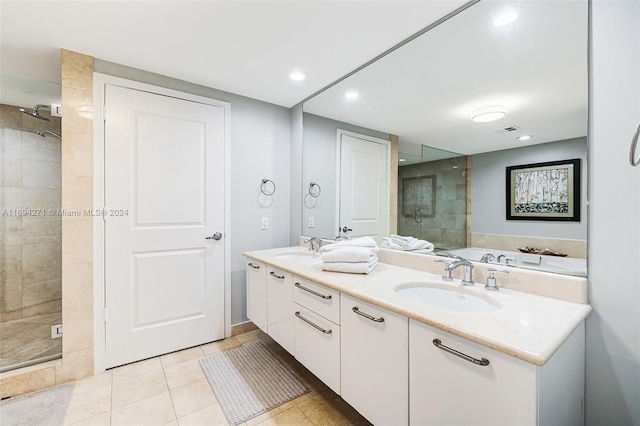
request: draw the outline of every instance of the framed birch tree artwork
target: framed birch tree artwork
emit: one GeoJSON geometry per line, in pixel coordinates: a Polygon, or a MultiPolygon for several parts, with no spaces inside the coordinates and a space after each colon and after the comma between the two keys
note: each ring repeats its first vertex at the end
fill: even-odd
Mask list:
{"type": "Polygon", "coordinates": [[[567,221],[580,221],[580,159],[572,159],[568,160],[512,166],[506,168],[506,220],[567,221]]]}

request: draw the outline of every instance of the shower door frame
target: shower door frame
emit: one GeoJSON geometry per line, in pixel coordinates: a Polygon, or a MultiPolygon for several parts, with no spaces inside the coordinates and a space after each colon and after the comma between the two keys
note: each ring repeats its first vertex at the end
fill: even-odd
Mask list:
{"type": "MultiPolygon", "coordinates": [[[[231,108],[230,103],[131,80],[99,73],[94,73],[94,175],[93,196],[94,208],[100,208],[104,205],[105,165],[105,127],[104,118],[105,114],[104,103],[106,85],[115,85],[195,102],[225,107],[224,164],[225,169],[224,198],[224,236],[223,240],[225,253],[224,268],[224,296],[225,300],[224,325],[224,337],[231,337],[231,228],[230,224],[231,214],[230,210],[231,200],[230,182],[231,177],[230,164],[230,156],[231,140],[230,136],[231,120],[231,108]]],[[[105,229],[103,217],[96,216],[93,221],[94,239],[93,301],[94,341],[94,375],[106,371],[106,337],[104,308],[105,302],[105,229]]]]}

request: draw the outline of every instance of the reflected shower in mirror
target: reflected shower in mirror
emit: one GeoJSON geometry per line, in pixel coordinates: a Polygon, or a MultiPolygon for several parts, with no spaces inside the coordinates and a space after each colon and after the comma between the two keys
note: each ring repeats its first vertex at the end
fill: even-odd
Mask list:
{"type": "Polygon", "coordinates": [[[505,266],[517,266],[585,276],[587,225],[586,219],[587,121],[587,1],[489,1],[483,0],[470,6],[414,39],[305,102],[303,106],[303,182],[318,182],[324,190],[311,207],[303,205],[302,235],[335,237],[340,227],[351,225],[338,220],[341,207],[336,191],[341,180],[337,140],[338,129],[391,141],[389,211],[389,233],[412,236],[434,242],[437,254],[447,254],[454,249],[479,248],[505,266]],[[508,220],[506,216],[506,167],[558,161],[581,159],[581,217],[579,221],[508,220]],[[529,248],[560,254],[578,261],[566,268],[542,264],[563,262],[560,258],[522,256],[520,250],[529,248]],[[460,154],[428,161],[422,158],[423,152],[431,149],[460,154]],[[496,18],[506,12],[515,12],[518,18],[506,25],[496,25],[496,18]],[[359,92],[357,99],[345,97],[346,92],[359,92]]]}

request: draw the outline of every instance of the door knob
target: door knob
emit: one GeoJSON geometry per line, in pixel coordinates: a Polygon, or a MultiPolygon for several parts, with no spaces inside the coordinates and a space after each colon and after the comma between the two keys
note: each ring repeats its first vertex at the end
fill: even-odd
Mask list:
{"type": "Polygon", "coordinates": [[[220,232],[216,232],[211,236],[205,238],[208,240],[215,240],[217,241],[222,239],[222,234],[220,232]]]}

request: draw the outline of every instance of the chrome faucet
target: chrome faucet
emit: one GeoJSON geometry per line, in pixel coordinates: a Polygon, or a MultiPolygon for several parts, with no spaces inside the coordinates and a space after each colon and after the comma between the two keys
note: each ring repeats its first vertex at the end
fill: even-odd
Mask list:
{"type": "Polygon", "coordinates": [[[434,261],[438,263],[443,263],[447,264],[443,271],[442,279],[446,281],[452,281],[453,279],[450,273],[459,266],[463,266],[464,269],[463,274],[463,278],[461,281],[462,284],[466,286],[471,286],[475,284],[472,278],[472,274],[473,264],[469,261],[465,259],[459,259],[455,261],[450,263],[444,260],[438,259],[434,261]]]}
{"type": "Polygon", "coordinates": [[[307,242],[309,245],[309,251],[318,252],[320,248],[322,245],[322,241],[320,238],[316,237],[311,237],[311,238],[304,240],[305,245],[307,242]]]}
{"type": "Polygon", "coordinates": [[[486,253],[481,257],[480,261],[485,263],[489,263],[491,261],[496,261],[496,258],[494,254],[490,253],[486,253]]]}

